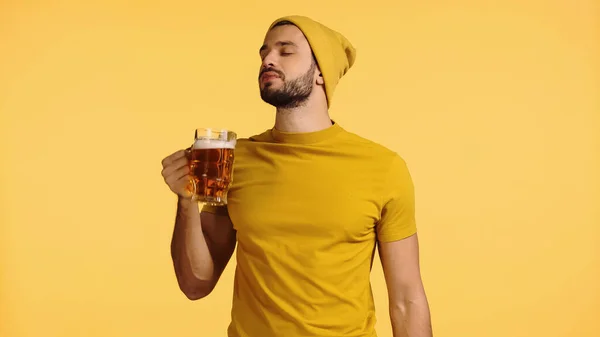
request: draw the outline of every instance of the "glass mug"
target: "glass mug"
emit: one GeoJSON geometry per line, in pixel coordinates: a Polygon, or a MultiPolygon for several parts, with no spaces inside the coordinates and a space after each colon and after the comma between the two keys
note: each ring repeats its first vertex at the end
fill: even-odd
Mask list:
{"type": "Polygon", "coordinates": [[[221,129],[201,128],[195,129],[194,143],[188,150],[191,182],[190,187],[190,191],[192,195],[192,199],[204,204],[215,206],[222,206],[227,204],[227,195],[232,180],[232,176],[234,157],[234,151],[237,140],[237,134],[231,131],[221,129]]]}

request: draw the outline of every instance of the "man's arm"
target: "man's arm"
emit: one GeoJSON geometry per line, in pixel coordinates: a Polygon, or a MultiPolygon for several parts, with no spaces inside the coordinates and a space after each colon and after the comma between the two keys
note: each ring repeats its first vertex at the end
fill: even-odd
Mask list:
{"type": "Polygon", "coordinates": [[[228,215],[204,212],[200,212],[197,202],[190,199],[178,197],[176,221],[171,244],[171,254],[178,283],[181,290],[190,300],[196,300],[204,297],[211,293],[230,259],[235,248],[236,242],[236,233],[228,215]]]}
{"type": "Polygon", "coordinates": [[[389,309],[394,337],[433,337],[432,331],[429,307],[421,277],[419,262],[419,251],[417,233],[404,239],[390,242],[379,242],[379,252],[384,272],[389,298],[389,309]]]}

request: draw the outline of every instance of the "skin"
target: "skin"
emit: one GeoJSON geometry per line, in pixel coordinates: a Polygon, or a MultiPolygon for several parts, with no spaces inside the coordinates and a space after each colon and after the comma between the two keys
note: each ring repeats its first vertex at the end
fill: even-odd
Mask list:
{"type": "MultiPolygon", "coordinates": [[[[303,34],[297,27],[290,25],[276,27],[267,33],[264,42],[259,51],[262,62],[260,68],[259,74],[275,75],[275,77],[264,76],[263,80],[259,79],[259,88],[263,91],[271,92],[284,89],[286,83],[302,77],[310,70],[314,60],[310,46],[303,34]]],[[[286,106],[276,107],[275,129],[286,132],[310,132],[322,130],[331,126],[324,86],[324,80],[318,67],[313,67],[312,72],[312,89],[307,99],[296,106],[286,106]]]]}
{"type": "Polygon", "coordinates": [[[175,274],[181,291],[191,300],[197,300],[206,296],[212,292],[232,255],[236,244],[236,233],[228,216],[218,215],[204,212],[200,213],[198,203],[193,200],[189,191],[190,175],[187,150],[179,150],[168,156],[162,162],[162,175],[167,185],[178,197],[174,229],[171,244],[171,253],[175,274]]]}
{"type": "MultiPolygon", "coordinates": [[[[208,296],[216,285],[231,257],[236,245],[236,233],[228,216],[199,212],[198,204],[192,200],[188,187],[190,179],[186,150],[178,150],[162,160],[162,176],[172,192],[178,196],[177,208],[171,246],[171,253],[175,272],[180,289],[192,301],[208,296]]],[[[268,32],[260,49],[261,64],[258,74],[258,83],[263,100],[276,108],[275,128],[285,132],[312,132],[326,129],[332,125],[329,115],[322,74],[315,62],[308,42],[300,30],[292,25],[277,26],[268,32]]],[[[389,310],[394,337],[432,337],[429,307],[421,278],[418,239],[416,234],[408,238],[390,243],[377,242],[383,266],[390,304],[389,310]]]]}
{"type": "Polygon", "coordinates": [[[418,236],[415,234],[403,240],[378,244],[381,259],[388,292],[390,318],[394,337],[433,337],[429,306],[421,277],[419,262],[419,255],[418,236]]]}

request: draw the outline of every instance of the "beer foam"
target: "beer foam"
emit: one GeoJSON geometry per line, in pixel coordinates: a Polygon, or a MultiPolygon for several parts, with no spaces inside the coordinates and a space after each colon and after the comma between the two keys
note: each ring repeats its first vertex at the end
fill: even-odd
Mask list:
{"type": "Polygon", "coordinates": [[[228,141],[224,140],[206,139],[197,139],[194,143],[192,149],[220,149],[224,148],[229,149],[235,149],[236,141],[237,140],[232,140],[228,141]]]}

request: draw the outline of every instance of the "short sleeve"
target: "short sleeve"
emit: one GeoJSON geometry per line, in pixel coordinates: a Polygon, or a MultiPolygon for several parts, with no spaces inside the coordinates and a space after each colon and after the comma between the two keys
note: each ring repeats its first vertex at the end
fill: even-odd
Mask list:
{"type": "Polygon", "coordinates": [[[386,195],[382,209],[380,221],[377,224],[376,228],[378,240],[382,242],[387,242],[400,240],[410,236],[416,233],[414,185],[406,163],[400,156],[396,155],[392,161],[386,182],[386,195]]]}
{"type": "Polygon", "coordinates": [[[205,212],[214,214],[219,215],[228,215],[228,210],[227,206],[218,206],[206,205],[206,204],[202,206],[201,211],[201,212],[205,212]]]}

